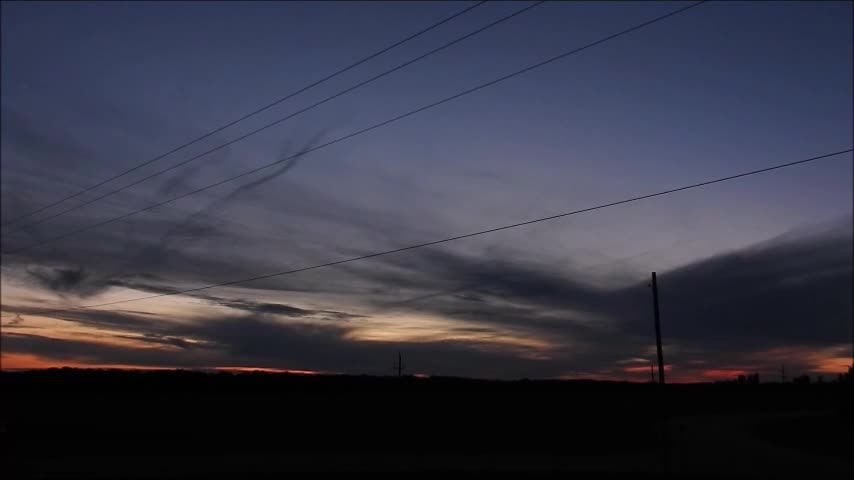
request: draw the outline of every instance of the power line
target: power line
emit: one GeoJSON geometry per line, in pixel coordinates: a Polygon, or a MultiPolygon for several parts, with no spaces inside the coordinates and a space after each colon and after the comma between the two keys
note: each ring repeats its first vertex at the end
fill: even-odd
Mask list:
{"type": "Polygon", "coordinates": [[[330,74],[312,83],[232,121],[153,158],[137,165],[116,175],[61,199],[3,223],[2,227],[12,224],[76,197],[124,176],[211,136],[236,124],[271,108],[310,89],[344,73],[403,44],[408,42],[486,3],[484,0],[463,9],[399,41],[330,74]]]}
{"type": "Polygon", "coordinates": [[[168,167],[146,176],[136,181],[80,204],[30,223],[8,233],[13,233],[24,228],[33,226],[63,215],[99,201],[165,173],[173,170],[228,146],[232,145],[315,108],[397,71],[452,46],[544,3],[544,0],[538,2],[518,10],[471,32],[419,56],[332,95],[257,129],[251,131],[239,137],[168,167]]]}
{"type": "Polygon", "coordinates": [[[269,168],[286,161],[349,139],[449,102],[454,100],[549,64],[657,22],[673,16],[705,3],[703,0],[652,19],[585,45],[552,57],[522,69],[487,82],[451,96],[374,125],[306,150],[234,176],[226,179],[149,206],[57,236],[16,249],[2,253],[4,254],[14,254],[59,240],[141,213],[215,187],[269,168]]]}
{"type": "MultiPolygon", "coordinates": [[[[632,197],[625,199],[595,206],[489,229],[385,251],[295,269],[188,289],[180,290],[116,301],[70,308],[54,309],[27,313],[34,314],[55,313],[113,305],[169,296],[184,294],[214,288],[292,274],[334,266],[436,245],[458,240],[515,228],[620,205],[727,181],[811,162],[848,153],[854,149],[850,148],[845,150],[838,151],[800,160],[714,179],[644,195],[632,197]]],[[[4,318],[20,314],[3,315],[4,318]]]]}

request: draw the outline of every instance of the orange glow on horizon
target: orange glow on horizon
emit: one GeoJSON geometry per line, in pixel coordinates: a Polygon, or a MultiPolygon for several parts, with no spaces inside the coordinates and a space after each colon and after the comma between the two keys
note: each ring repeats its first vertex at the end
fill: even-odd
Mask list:
{"type": "Polygon", "coordinates": [[[223,367],[214,367],[214,370],[221,371],[244,372],[252,372],[254,371],[268,373],[283,373],[305,375],[317,375],[328,374],[328,372],[323,372],[308,370],[285,369],[266,367],[234,367],[227,366],[223,367]]]}
{"type": "Polygon", "coordinates": [[[113,369],[134,370],[161,370],[174,369],[170,367],[156,367],[133,365],[89,363],[71,360],[56,360],[47,358],[43,358],[32,354],[8,353],[3,353],[0,357],[0,368],[3,370],[25,370],[69,367],[70,368],[113,369]]]}
{"type": "MultiPolygon", "coordinates": [[[[646,366],[626,367],[622,368],[622,372],[633,373],[648,373],[650,370],[650,365],[644,365],[646,366]]],[[[664,369],[666,373],[672,370],[672,365],[666,363],[664,369]]],[[[656,373],[658,370],[656,365],[654,369],[656,373]]]]}
{"type": "MultiPolygon", "coordinates": [[[[333,375],[339,372],[257,366],[216,365],[217,359],[211,357],[210,363],[194,367],[182,365],[151,366],[103,363],[97,359],[80,356],[69,358],[54,358],[30,353],[4,352],[0,354],[0,369],[8,371],[17,370],[34,370],[66,367],[88,369],[147,370],[189,370],[204,371],[281,373],[300,375],[333,375]]],[[[784,349],[778,348],[758,353],[743,363],[717,366],[707,364],[709,368],[700,368],[696,361],[690,361],[683,365],[665,365],[668,383],[700,383],[731,380],[736,380],[739,376],[762,372],[762,378],[776,380],[775,376],[769,373],[782,362],[784,349]]],[[[812,376],[822,375],[834,377],[838,374],[847,372],[851,363],[850,357],[839,355],[845,349],[838,347],[821,350],[812,350],[793,348],[787,351],[789,361],[800,360],[801,364],[791,369],[786,365],[792,376],[803,373],[812,376]]],[[[647,382],[649,378],[650,364],[638,365],[636,360],[632,358],[633,365],[626,365],[627,361],[618,361],[618,368],[582,371],[560,375],[557,379],[647,382]]],[[[430,375],[415,373],[413,377],[426,378],[430,375]]],[[[652,373],[657,376],[658,370],[656,365],[652,373]]]]}
{"type": "MultiPolygon", "coordinates": [[[[94,363],[72,360],[58,360],[40,357],[32,354],[14,353],[3,353],[0,357],[0,369],[5,370],[32,370],[56,368],[105,369],[136,370],[170,370],[183,369],[192,370],[192,368],[184,368],[179,366],[171,367],[157,367],[137,365],[94,363]]],[[[285,369],[262,367],[237,367],[225,366],[221,367],[199,368],[220,371],[249,372],[255,371],[271,373],[285,373],[305,375],[316,375],[326,373],[308,370],[285,369]]]]}
{"type": "Polygon", "coordinates": [[[847,372],[852,360],[848,357],[834,357],[821,360],[816,367],[815,371],[816,373],[835,374],[847,372]]]}

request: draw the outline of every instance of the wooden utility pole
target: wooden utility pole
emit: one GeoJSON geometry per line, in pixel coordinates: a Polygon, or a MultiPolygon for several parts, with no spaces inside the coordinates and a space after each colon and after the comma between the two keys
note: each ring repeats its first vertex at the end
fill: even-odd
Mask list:
{"type": "MultiPolygon", "coordinates": [[[[666,477],[670,477],[670,441],[669,422],[667,408],[664,398],[664,393],[663,388],[658,389],[658,403],[660,423],[661,461],[662,474],[666,477]]],[[[662,347],[660,321],[658,293],[656,276],[656,272],[652,272],[652,278],[651,285],[653,292],[653,300],[658,368],[659,374],[659,383],[663,386],[665,382],[664,364],[662,347]]]]}
{"type": "Polygon", "coordinates": [[[650,371],[651,379],[651,383],[655,383],[654,367],[654,363],[651,362],[650,365],[650,371]]]}
{"type": "Polygon", "coordinates": [[[402,372],[403,366],[402,361],[402,357],[400,352],[398,352],[397,371],[398,377],[402,376],[402,372]]]}
{"type": "Polygon", "coordinates": [[[656,337],[657,355],[659,375],[659,383],[665,384],[665,378],[662,345],[660,324],[659,307],[658,292],[656,278],[656,272],[652,272],[653,303],[654,307],[655,331],[656,337]]]}

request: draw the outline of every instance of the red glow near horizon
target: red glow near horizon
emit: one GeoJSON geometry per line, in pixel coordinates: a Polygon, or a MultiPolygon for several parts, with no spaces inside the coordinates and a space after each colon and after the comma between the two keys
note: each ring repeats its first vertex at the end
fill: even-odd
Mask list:
{"type": "Polygon", "coordinates": [[[731,380],[736,378],[740,375],[747,375],[751,373],[746,370],[740,369],[709,369],[702,372],[702,377],[706,379],[719,380],[731,380]]]}
{"type": "MultiPolygon", "coordinates": [[[[68,367],[73,368],[136,370],[168,370],[185,369],[180,366],[168,366],[158,367],[134,365],[97,363],[71,360],[56,360],[45,358],[30,354],[4,353],[0,356],[0,370],[31,370],[68,367]]],[[[309,370],[271,368],[267,367],[223,366],[221,367],[201,368],[201,370],[231,371],[238,372],[250,372],[254,371],[270,373],[285,373],[305,375],[315,375],[327,373],[309,370]]]]}
{"type": "Polygon", "coordinates": [[[212,369],[219,371],[244,372],[253,372],[276,373],[283,373],[305,375],[316,375],[329,374],[332,372],[324,372],[308,370],[283,369],[279,368],[259,367],[236,367],[227,366],[223,367],[215,367],[212,369]]]}
{"type": "Polygon", "coordinates": [[[3,353],[0,357],[0,370],[29,370],[67,367],[72,368],[107,369],[138,370],[162,370],[173,369],[169,367],[157,367],[134,365],[93,363],[84,361],[66,360],[56,360],[47,358],[43,358],[33,354],[3,353]]]}
{"type": "MultiPolygon", "coordinates": [[[[156,370],[199,370],[231,372],[250,372],[281,373],[300,375],[333,375],[337,372],[255,366],[231,366],[185,367],[180,365],[170,366],[153,366],[99,363],[84,358],[76,359],[54,359],[26,353],[1,353],[0,358],[0,370],[32,370],[67,367],[85,369],[156,370]]],[[[683,367],[666,364],[665,369],[669,383],[698,383],[737,379],[741,375],[746,375],[763,370],[759,364],[755,368],[749,365],[730,368],[708,368],[702,369],[688,365],[683,367]]],[[[647,382],[649,378],[650,365],[643,365],[622,367],[616,370],[593,371],[578,375],[556,377],[563,379],[580,379],[610,381],[640,381],[647,382]]],[[[831,374],[847,372],[850,358],[833,356],[816,358],[813,362],[812,374],[831,374]]],[[[411,376],[418,378],[430,378],[427,374],[415,373],[411,376]]],[[[658,369],[654,366],[653,374],[657,377],[658,369]]]]}
{"type": "MultiPolygon", "coordinates": [[[[650,370],[650,365],[645,366],[629,367],[625,367],[621,370],[628,373],[648,373],[650,370]]],[[[667,372],[671,371],[673,367],[669,364],[665,364],[664,370],[667,372]]],[[[653,367],[656,373],[658,371],[657,367],[653,367]]]]}

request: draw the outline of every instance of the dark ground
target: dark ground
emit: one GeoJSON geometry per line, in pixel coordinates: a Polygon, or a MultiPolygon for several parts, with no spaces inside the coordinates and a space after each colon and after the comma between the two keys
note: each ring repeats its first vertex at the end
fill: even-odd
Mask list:
{"type": "Polygon", "coordinates": [[[521,473],[571,471],[575,478],[653,478],[663,470],[659,399],[668,410],[669,472],[680,478],[813,476],[817,478],[850,478],[852,442],[850,384],[670,385],[553,381],[494,382],[445,378],[310,376],[258,373],[234,374],[49,370],[0,374],[2,393],[2,478],[101,478],[106,477],[169,478],[186,477],[247,478],[246,473],[273,478],[284,472],[364,471],[375,472],[454,472],[481,470],[521,473]]]}

